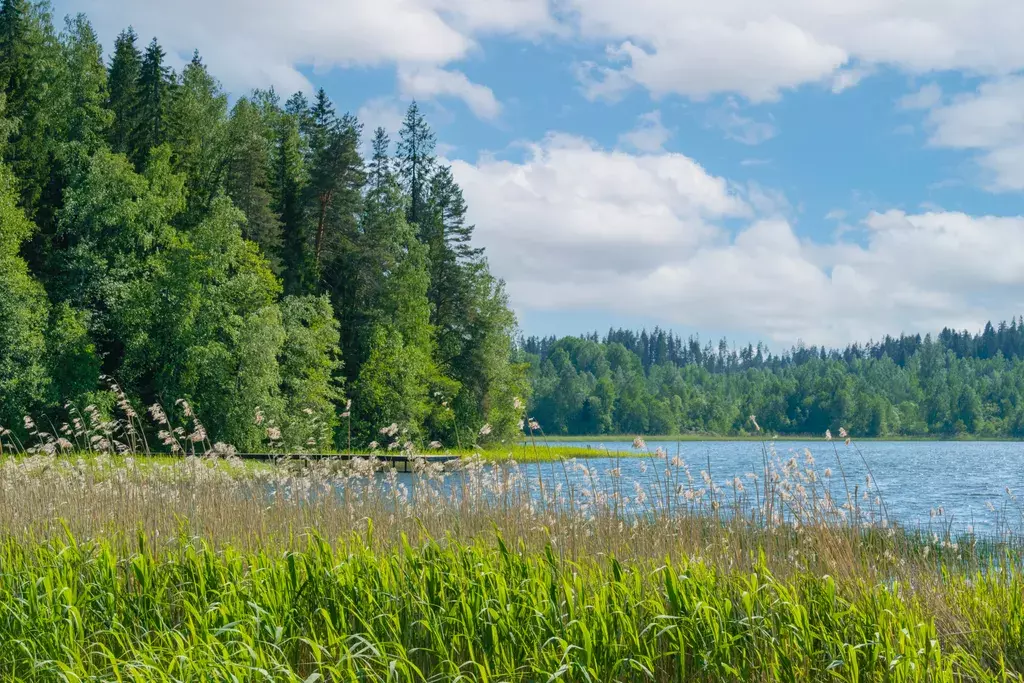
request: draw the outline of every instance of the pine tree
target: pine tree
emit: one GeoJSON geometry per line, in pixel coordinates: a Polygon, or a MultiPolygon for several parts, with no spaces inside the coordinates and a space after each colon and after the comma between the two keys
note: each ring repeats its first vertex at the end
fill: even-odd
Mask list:
{"type": "Polygon", "coordinates": [[[142,55],[136,46],[137,36],[133,29],[129,27],[118,35],[109,71],[108,79],[109,95],[108,106],[114,116],[109,138],[112,151],[130,155],[136,150],[135,135],[137,129],[136,116],[138,112],[139,84],[142,66],[142,55]]]}
{"type": "Polygon", "coordinates": [[[133,146],[130,152],[133,160],[138,168],[143,168],[148,160],[150,150],[161,145],[169,139],[168,114],[174,81],[171,69],[164,64],[165,53],[155,37],[148,46],[142,61],[138,85],[138,97],[133,115],[135,126],[133,133],[133,146]]]}
{"type": "Polygon", "coordinates": [[[436,142],[434,135],[414,100],[407,111],[400,134],[400,140],[397,151],[401,179],[409,199],[407,218],[409,223],[419,226],[426,219],[429,194],[429,186],[436,162],[434,151],[436,142]]]}
{"type": "Polygon", "coordinates": [[[321,88],[310,113],[307,137],[309,148],[309,183],[307,187],[307,213],[312,219],[312,268],[320,286],[337,298],[345,296],[342,288],[350,285],[345,277],[346,261],[351,260],[365,180],[362,158],[358,151],[361,126],[355,118],[347,114],[338,120],[329,101],[321,88]]]}

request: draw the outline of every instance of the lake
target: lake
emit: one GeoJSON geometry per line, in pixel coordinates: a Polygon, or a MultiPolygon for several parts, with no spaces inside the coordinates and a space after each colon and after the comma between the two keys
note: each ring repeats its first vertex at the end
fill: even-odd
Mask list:
{"type": "MultiPolygon", "coordinates": [[[[857,484],[863,492],[867,472],[864,462],[870,467],[891,519],[909,527],[937,528],[951,525],[954,530],[964,531],[971,525],[978,535],[996,532],[997,513],[1009,519],[1019,531],[1021,526],[1021,506],[1008,496],[1006,489],[1024,494],[1024,442],[865,441],[856,444],[864,458],[842,442],[782,441],[773,443],[777,454],[784,461],[795,456],[803,467],[805,449],[811,450],[820,477],[826,467],[832,469],[832,488],[834,497],[841,500],[845,495],[836,457],[838,453],[851,490],[857,484]],[[931,512],[941,507],[944,515],[933,519],[931,512]],[[999,513],[988,509],[989,502],[999,513]]],[[[646,445],[651,453],[659,446],[684,460],[700,486],[700,471],[709,469],[716,484],[724,488],[737,476],[749,487],[746,473],[762,473],[762,446],[759,442],[715,441],[652,442],[646,445]]],[[[650,455],[639,457],[599,458],[580,461],[603,481],[611,469],[619,466],[623,481],[650,483],[653,475],[650,455]]],[[[631,451],[631,443],[619,441],[581,440],[555,442],[552,446],[614,451],[631,451]]],[[[548,464],[544,467],[545,477],[557,481],[562,478],[561,467],[548,464]]],[[[528,470],[535,465],[523,465],[528,470]]]]}

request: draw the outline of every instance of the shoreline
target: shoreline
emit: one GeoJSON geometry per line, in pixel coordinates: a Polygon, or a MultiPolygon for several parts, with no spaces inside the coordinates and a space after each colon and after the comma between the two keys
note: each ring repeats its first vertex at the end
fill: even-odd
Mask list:
{"type": "MultiPolygon", "coordinates": [[[[743,435],[687,434],[685,435],[665,435],[639,436],[646,442],[762,442],[827,442],[824,436],[804,435],[743,435]]],[[[934,436],[896,436],[874,437],[852,437],[855,442],[916,442],[929,443],[982,442],[1024,443],[1024,438],[1005,436],[984,437],[967,435],[963,436],[938,435],[934,436]]],[[[612,442],[631,443],[638,435],[583,435],[575,436],[560,435],[536,438],[536,444],[541,447],[545,442],[552,444],[598,442],[612,442]]],[[[533,441],[528,439],[517,442],[518,445],[532,445],[533,441]]],[[[838,436],[834,436],[834,441],[843,441],[838,436]]]]}

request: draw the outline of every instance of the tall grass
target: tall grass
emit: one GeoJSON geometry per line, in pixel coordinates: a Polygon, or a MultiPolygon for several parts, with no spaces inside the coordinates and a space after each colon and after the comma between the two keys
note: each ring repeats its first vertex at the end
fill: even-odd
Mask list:
{"type": "Polygon", "coordinates": [[[1024,667],[1024,581],[1016,573],[984,572],[944,579],[944,590],[961,618],[955,632],[944,625],[910,585],[842,581],[806,571],[780,579],[762,561],[749,570],[727,570],[698,559],[624,564],[613,557],[564,562],[548,549],[537,552],[500,540],[467,544],[447,538],[415,547],[406,542],[375,552],[365,537],[332,544],[315,535],[300,549],[286,552],[219,550],[183,538],[157,552],[141,534],[133,551],[104,542],[80,544],[68,535],[28,549],[10,540],[0,545],[0,667],[7,680],[261,681],[1009,681],[1024,667]]]}
{"type": "Polygon", "coordinates": [[[598,473],[588,461],[522,464],[469,458],[444,465],[418,460],[414,475],[400,476],[377,458],[284,460],[253,467],[221,448],[203,457],[139,458],[102,454],[85,457],[40,454],[0,457],[0,680],[271,681],[513,681],[775,681],[1018,681],[1024,668],[1024,584],[1019,537],[1008,532],[989,539],[904,531],[889,522],[878,492],[846,481],[838,449],[837,472],[819,471],[811,453],[784,460],[765,442],[760,471],[723,483],[639,439],[635,445],[651,475],[644,483],[627,481],[617,466],[598,473]]]}

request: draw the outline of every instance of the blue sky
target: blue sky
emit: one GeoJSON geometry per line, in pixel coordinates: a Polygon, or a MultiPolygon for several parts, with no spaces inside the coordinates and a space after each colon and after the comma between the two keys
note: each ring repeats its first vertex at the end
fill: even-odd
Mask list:
{"type": "Polygon", "coordinates": [[[173,4],[142,0],[59,0],[55,13],[87,12],[108,48],[116,32],[131,23],[146,42],[154,34],[180,63],[196,48],[231,93],[272,85],[282,92],[324,86],[340,110],[357,112],[369,128],[380,124],[394,132],[411,98],[421,101],[467,197],[478,234],[528,334],[567,334],[616,326],[654,326],[782,346],[796,342],[842,344],[890,333],[936,331],[946,325],[977,329],[986,321],[1024,313],[1024,40],[1024,5],[1014,0],[719,0],[713,4],[686,0],[337,0],[184,0],[173,4]]]}

